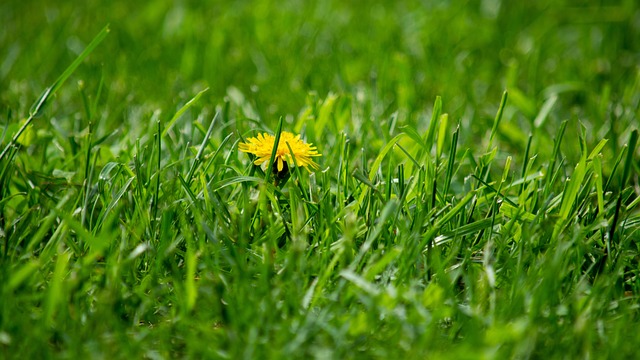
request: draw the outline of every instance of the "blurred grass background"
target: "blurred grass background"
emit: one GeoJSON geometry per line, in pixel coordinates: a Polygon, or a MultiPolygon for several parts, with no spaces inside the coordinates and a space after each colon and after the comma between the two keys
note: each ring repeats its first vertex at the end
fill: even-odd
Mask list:
{"type": "MultiPolygon", "coordinates": [[[[9,0],[0,5],[1,93],[2,105],[22,113],[45,85],[52,81],[107,22],[113,33],[76,75],[77,80],[102,74],[109,95],[103,109],[119,114],[131,104],[167,109],[191,97],[194,91],[210,86],[209,100],[221,99],[233,85],[255,103],[256,110],[269,123],[274,123],[281,114],[297,114],[311,90],[323,97],[330,91],[356,94],[359,88],[375,93],[381,116],[398,110],[410,116],[429,108],[436,95],[441,95],[453,118],[472,119],[476,110],[483,117],[492,118],[502,89],[521,91],[519,124],[526,133],[541,104],[555,91],[567,92],[554,115],[560,119],[575,115],[594,126],[595,133],[607,123],[606,114],[592,110],[606,95],[617,101],[624,96],[625,84],[636,77],[639,60],[640,18],[637,1],[537,1],[529,4],[494,1],[401,1],[397,2],[321,1],[154,1],[142,3],[118,1],[73,2],[57,3],[9,0]],[[550,86],[566,86],[555,90],[550,86]]],[[[484,123],[469,124],[473,135],[483,132],[484,123]]],[[[114,116],[112,126],[126,116],[114,116]]],[[[95,81],[86,86],[96,87],[95,81]]]]}

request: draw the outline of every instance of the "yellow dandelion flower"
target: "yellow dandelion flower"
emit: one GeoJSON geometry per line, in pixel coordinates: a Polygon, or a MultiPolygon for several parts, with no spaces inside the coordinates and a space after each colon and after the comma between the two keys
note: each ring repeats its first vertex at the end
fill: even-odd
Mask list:
{"type": "MultiPolygon", "coordinates": [[[[309,167],[317,170],[320,166],[313,161],[313,157],[318,157],[322,155],[317,152],[317,148],[311,144],[306,143],[300,139],[300,135],[295,135],[289,132],[283,131],[281,134],[275,156],[276,168],[278,172],[282,172],[286,166],[290,167],[294,165],[293,157],[295,157],[295,162],[298,166],[309,167]],[[288,148],[291,147],[291,152],[288,148]]],[[[240,143],[238,147],[240,151],[253,154],[257,157],[253,164],[259,165],[270,160],[275,141],[275,137],[266,133],[261,133],[256,137],[248,138],[246,143],[240,143]]]]}

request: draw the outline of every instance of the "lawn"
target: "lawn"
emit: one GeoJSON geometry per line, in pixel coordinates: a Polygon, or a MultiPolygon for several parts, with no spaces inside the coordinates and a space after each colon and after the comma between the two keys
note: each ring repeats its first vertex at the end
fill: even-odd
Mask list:
{"type": "Polygon", "coordinates": [[[0,3],[0,326],[0,359],[72,358],[355,359],[634,358],[640,356],[640,200],[638,128],[640,116],[640,3],[634,0],[604,1],[337,1],[68,1],[8,0],[0,3]]]}

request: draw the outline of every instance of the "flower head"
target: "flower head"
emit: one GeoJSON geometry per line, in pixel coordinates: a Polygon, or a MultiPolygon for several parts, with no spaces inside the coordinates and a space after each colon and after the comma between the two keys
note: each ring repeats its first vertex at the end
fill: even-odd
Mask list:
{"type": "MultiPolygon", "coordinates": [[[[275,165],[274,169],[281,173],[287,167],[293,167],[295,157],[295,164],[305,167],[310,167],[314,169],[320,168],[311,158],[322,156],[317,151],[316,147],[306,143],[300,139],[300,135],[295,135],[289,132],[282,131],[279,141],[275,156],[275,165]]],[[[240,151],[253,154],[257,157],[253,164],[259,165],[270,160],[275,141],[275,137],[266,133],[262,133],[256,137],[248,138],[246,143],[240,143],[238,147],[240,151]]]]}

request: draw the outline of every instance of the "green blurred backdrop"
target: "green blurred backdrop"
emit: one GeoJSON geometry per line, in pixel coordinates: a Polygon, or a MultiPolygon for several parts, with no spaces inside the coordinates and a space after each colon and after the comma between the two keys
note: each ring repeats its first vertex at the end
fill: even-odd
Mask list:
{"type": "Polygon", "coordinates": [[[636,76],[640,55],[640,14],[637,1],[549,1],[519,2],[490,0],[478,1],[162,1],[135,2],[125,1],[61,2],[8,0],[0,4],[0,97],[3,106],[24,112],[40,91],[56,78],[103,26],[111,24],[112,33],[75,77],[95,79],[95,72],[103,73],[110,95],[109,107],[122,108],[123,103],[153,103],[159,107],[170,107],[202,88],[209,87],[211,99],[222,99],[230,86],[236,87],[255,102],[260,115],[274,117],[300,111],[309,91],[316,91],[322,98],[329,92],[350,92],[363,87],[374,91],[383,110],[420,111],[438,95],[442,96],[449,111],[460,117],[474,110],[495,109],[504,88],[520,90],[525,98],[521,105],[525,117],[535,117],[535,108],[549,95],[543,91],[551,85],[573,83],[576,94],[565,99],[567,112],[575,104],[582,104],[590,94],[601,94],[603,87],[610,86],[614,95],[621,96],[624,89],[616,88],[621,80],[636,76]]]}

